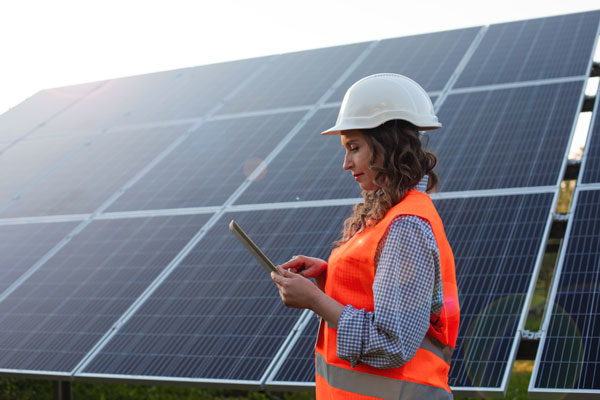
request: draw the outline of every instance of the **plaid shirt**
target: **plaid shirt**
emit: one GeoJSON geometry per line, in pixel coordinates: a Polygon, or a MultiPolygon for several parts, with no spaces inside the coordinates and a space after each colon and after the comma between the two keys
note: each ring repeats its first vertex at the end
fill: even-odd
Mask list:
{"type": "MultiPolygon", "coordinates": [[[[337,357],[350,362],[353,367],[361,362],[378,368],[392,368],[401,366],[414,356],[422,341],[429,327],[431,314],[439,314],[443,305],[443,296],[439,255],[439,251],[432,231],[428,222],[416,216],[400,215],[393,220],[379,244],[375,261],[376,271],[373,285],[374,303],[374,312],[368,312],[363,309],[359,310],[350,305],[345,307],[338,321],[337,344],[337,357]]],[[[428,178],[426,175],[414,189],[426,193],[428,178]]]]}

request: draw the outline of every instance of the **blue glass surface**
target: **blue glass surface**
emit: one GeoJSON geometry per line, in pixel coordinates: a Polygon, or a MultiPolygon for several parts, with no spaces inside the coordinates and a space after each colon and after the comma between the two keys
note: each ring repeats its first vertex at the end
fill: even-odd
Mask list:
{"type": "Polygon", "coordinates": [[[467,87],[573,76],[582,76],[587,74],[591,55],[596,38],[600,19],[600,11],[595,11],[491,25],[457,81],[455,88],[467,87]]]}
{"type": "Polygon", "coordinates": [[[600,393],[600,377],[598,373],[600,366],[600,209],[600,190],[579,191],[576,203],[576,209],[570,222],[572,226],[566,247],[564,259],[544,345],[538,351],[542,352],[538,367],[537,376],[532,376],[535,389],[561,389],[567,392],[571,391],[594,390],[600,393]]]}
{"type": "Polygon", "coordinates": [[[284,307],[270,277],[238,241],[228,229],[229,222],[233,217],[274,263],[282,263],[300,252],[318,257],[327,257],[339,232],[342,221],[349,213],[349,207],[324,207],[320,208],[286,209],[225,214],[108,344],[83,372],[110,374],[121,374],[154,377],[178,377],[245,380],[255,381],[261,378],[272,359],[298,319],[300,311],[284,307]]]}

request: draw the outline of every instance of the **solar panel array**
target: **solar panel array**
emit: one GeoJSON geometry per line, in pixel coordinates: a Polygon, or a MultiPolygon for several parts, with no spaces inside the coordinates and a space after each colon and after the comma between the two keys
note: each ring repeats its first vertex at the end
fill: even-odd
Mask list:
{"type": "Polygon", "coordinates": [[[544,326],[544,336],[536,362],[536,369],[532,377],[531,386],[534,392],[547,394],[559,394],[572,392],[586,394],[597,398],[600,393],[600,346],[600,206],[600,189],[593,190],[578,190],[575,201],[575,209],[565,250],[561,261],[560,274],[553,288],[553,299],[544,326]]]}
{"type": "Polygon", "coordinates": [[[542,337],[531,380],[529,390],[532,395],[548,397],[561,397],[565,395],[574,395],[584,398],[598,398],[600,394],[600,322],[600,227],[600,189],[599,170],[600,150],[598,143],[600,120],[598,112],[600,102],[596,101],[594,106],[592,123],[573,200],[571,216],[565,236],[565,241],[551,290],[550,299],[543,323],[542,337]]]}
{"type": "MultiPolygon", "coordinates": [[[[271,281],[227,230],[227,223],[234,217],[276,263],[300,253],[326,258],[360,192],[349,173],[341,168],[343,154],[338,137],[322,137],[317,133],[333,124],[344,92],[354,81],[375,72],[397,72],[413,77],[430,93],[444,127],[423,137],[439,158],[440,192],[433,195],[455,254],[462,320],[449,382],[456,394],[498,394],[505,391],[545,246],[575,124],[583,99],[583,90],[597,36],[600,12],[589,12],[290,53],[42,91],[0,117],[0,169],[4,172],[0,186],[0,320],[0,374],[63,377],[91,380],[194,383],[198,385],[309,389],[314,385],[313,348],[318,321],[311,313],[284,308],[271,281]]],[[[587,155],[588,165],[592,165],[596,149],[587,155]]]]}

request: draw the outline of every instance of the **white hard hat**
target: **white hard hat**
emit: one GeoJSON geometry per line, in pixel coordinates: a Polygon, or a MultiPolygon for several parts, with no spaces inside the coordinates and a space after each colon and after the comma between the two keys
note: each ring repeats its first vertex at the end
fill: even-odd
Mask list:
{"type": "Polygon", "coordinates": [[[421,86],[411,79],[402,75],[390,73],[381,73],[368,76],[354,83],[347,91],[342,102],[335,126],[323,132],[323,135],[339,134],[344,130],[374,128],[390,120],[397,119],[405,120],[417,126],[419,130],[433,130],[442,126],[435,114],[434,107],[427,93],[421,86]]]}

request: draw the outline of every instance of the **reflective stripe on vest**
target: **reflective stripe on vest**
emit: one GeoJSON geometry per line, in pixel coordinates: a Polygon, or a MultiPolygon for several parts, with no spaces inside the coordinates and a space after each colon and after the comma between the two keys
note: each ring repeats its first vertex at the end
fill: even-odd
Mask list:
{"type": "Polygon", "coordinates": [[[328,364],[322,355],[316,352],[316,373],[321,377],[327,381],[328,385],[347,392],[383,399],[417,399],[448,400],[453,399],[453,395],[442,388],[438,387],[421,384],[415,382],[399,380],[382,376],[362,373],[357,371],[328,364]]]}

